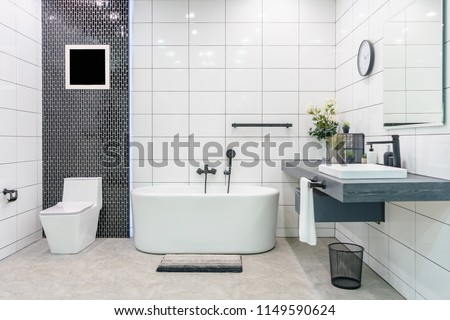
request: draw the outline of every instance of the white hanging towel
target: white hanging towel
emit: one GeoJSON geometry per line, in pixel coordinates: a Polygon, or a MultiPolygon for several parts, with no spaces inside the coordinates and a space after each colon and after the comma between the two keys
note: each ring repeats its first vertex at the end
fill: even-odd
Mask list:
{"type": "Polygon", "coordinates": [[[316,237],[315,220],[314,212],[313,193],[313,188],[309,187],[310,180],[304,177],[300,178],[300,199],[299,234],[299,239],[301,242],[305,242],[311,245],[316,245],[317,241],[316,237]]]}

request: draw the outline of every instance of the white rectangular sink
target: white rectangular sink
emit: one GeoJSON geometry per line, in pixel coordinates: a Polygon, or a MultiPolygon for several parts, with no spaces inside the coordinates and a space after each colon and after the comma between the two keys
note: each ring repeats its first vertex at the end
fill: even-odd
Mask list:
{"type": "Polygon", "coordinates": [[[337,178],[344,179],[382,179],[405,178],[407,177],[407,170],[402,168],[392,167],[382,165],[372,164],[361,164],[323,164],[319,165],[319,172],[327,174],[337,178]]]}

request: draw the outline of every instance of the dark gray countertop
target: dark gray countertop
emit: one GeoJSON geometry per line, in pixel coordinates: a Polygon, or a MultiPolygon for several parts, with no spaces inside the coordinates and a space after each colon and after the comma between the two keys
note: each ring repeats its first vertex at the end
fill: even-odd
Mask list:
{"type": "Polygon", "coordinates": [[[342,202],[376,202],[399,201],[445,201],[450,200],[450,180],[440,179],[408,173],[407,178],[401,179],[341,179],[319,172],[318,167],[321,163],[320,159],[316,161],[300,160],[283,160],[282,165],[282,170],[287,174],[293,177],[298,178],[305,177],[311,180],[315,177],[318,180],[325,182],[326,188],[320,190],[323,192],[342,202]]]}

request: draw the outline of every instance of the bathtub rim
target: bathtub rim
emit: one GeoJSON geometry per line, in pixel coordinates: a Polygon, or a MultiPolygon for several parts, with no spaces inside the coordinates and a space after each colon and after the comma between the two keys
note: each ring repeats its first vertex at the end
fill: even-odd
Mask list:
{"type": "Polygon", "coordinates": [[[232,193],[226,193],[226,186],[208,186],[206,195],[204,192],[204,187],[196,185],[194,186],[190,185],[168,184],[166,185],[162,185],[139,187],[131,190],[130,193],[135,196],[164,196],[162,197],[189,196],[196,197],[200,196],[205,197],[234,197],[257,196],[267,196],[279,194],[279,190],[271,187],[261,186],[236,186],[230,189],[232,193]],[[197,192],[183,192],[183,189],[193,191],[199,191],[197,192]],[[254,191],[252,192],[245,192],[246,189],[254,191]],[[243,192],[235,193],[236,189],[243,192]],[[218,189],[224,192],[214,192],[218,189]],[[150,192],[153,190],[158,192],[150,192]],[[208,190],[213,191],[208,193],[208,190]]]}

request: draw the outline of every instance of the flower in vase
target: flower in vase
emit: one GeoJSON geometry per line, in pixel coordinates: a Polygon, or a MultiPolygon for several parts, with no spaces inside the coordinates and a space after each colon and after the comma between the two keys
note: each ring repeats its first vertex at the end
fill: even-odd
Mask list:
{"type": "Polygon", "coordinates": [[[312,120],[316,128],[309,128],[309,135],[316,138],[320,140],[326,139],[335,135],[336,135],[339,123],[335,119],[336,110],[335,109],[336,100],[326,100],[322,106],[308,105],[306,109],[307,114],[313,115],[312,120]]]}

